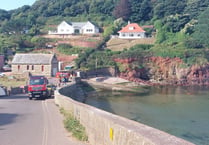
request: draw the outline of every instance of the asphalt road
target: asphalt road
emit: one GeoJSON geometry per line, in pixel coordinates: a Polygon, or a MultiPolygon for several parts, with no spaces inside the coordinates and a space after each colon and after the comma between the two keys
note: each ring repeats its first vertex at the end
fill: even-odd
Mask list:
{"type": "Polygon", "coordinates": [[[64,129],[63,120],[63,116],[59,113],[59,109],[54,103],[54,99],[40,100],[29,100],[26,95],[16,95],[8,97],[0,97],[0,145],[84,145],[83,142],[76,141],[76,139],[72,138],[68,132],[64,129]]]}

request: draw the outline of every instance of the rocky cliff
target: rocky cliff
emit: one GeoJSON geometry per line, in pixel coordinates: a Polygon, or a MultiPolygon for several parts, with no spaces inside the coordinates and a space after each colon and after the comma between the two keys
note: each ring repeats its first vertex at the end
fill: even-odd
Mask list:
{"type": "Polygon", "coordinates": [[[172,58],[152,57],[147,57],[149,58],[144,58],[142,62],[142,60],[131,58],[133,59],[115,59],[116,62],[124,68],[120,70],[118,75],[123,78],[139,83],[148,84],[148,85],[161,84],[182,85],[209,85],[209,64],[202,66],[195,65],[191,66],[187,66],[180,58],[172,58]]]}

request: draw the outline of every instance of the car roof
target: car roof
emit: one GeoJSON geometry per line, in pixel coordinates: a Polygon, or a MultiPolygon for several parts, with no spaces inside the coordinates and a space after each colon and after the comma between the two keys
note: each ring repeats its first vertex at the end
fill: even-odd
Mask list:
{"type": "Polygon", "coordinates": [[[30,79],[37,78],[47,78],[44,76],[30,76],[30,79]]]}

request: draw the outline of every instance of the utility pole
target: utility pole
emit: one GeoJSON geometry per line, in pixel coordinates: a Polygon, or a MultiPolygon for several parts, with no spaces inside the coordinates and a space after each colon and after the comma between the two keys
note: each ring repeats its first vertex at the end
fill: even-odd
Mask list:
{"type": "Polygon", "coordinates": [[[95,69],[96,73],[95,71],[96,75],[97,78],[97,55],[96,58],[95,63],[95,67],[96,71],[95,69]]]}

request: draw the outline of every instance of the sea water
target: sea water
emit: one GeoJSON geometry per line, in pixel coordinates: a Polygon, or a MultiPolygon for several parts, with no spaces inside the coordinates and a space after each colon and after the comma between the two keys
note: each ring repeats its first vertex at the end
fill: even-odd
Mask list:
{"type": "Polygon", "coordinates": [[[205,87],[172,87],[174,86],[167,87],[160,86],[156,87],[149,87],[143,88],[144,90],[137,93],[123,92],[113,92],[105,90],[98,90],[97,93],[91,96],[87,97],[86,103],[93,106],[139,122],[161,130],[199,145],[205,145],[209,144],[209,88],[205,87]]]}

